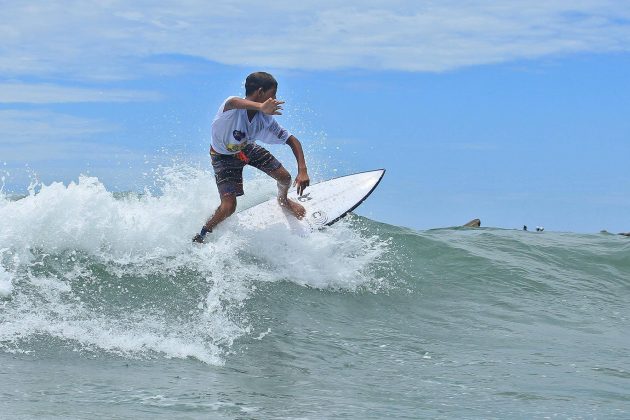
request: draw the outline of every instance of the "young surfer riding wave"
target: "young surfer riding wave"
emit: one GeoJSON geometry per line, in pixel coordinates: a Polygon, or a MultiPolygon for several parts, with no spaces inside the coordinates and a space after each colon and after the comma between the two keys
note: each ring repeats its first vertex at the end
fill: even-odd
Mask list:
{"type": "Polygon", "coordinates": [[[303,218],[305,214],[304,206],[286,197],[291,183],[291,175],[273,155],[264,148],[254,143],[258,140],[270,144],[288,144],[297,160],[298,173],[293,184],[301,196],[310,183],[302,146],[298,139],[277,123],[273,115],[281,115],[283,101],[277,101],[276,96],[278,83],[271,74],[263,72],[249,74],[245,82],[245,98],[233,96],[226,99],[221,105],[212,123],[212,136],[210,154],[221,202],[214,214],[205,224],[199,233],[193,238],[194,242],[203,243],[206,236],[219,223],[234,213],[237,203],[236,197],[243,195],[243,167],[250,165],[266,173],[277,181],[278,189],[278,203],[287,209],[299,219],[303,218]]]}

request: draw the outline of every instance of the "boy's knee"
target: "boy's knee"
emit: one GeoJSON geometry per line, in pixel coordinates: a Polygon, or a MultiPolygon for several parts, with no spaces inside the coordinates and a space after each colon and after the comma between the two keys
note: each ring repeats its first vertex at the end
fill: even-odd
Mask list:
{"type": "Polygon", "coordinates": [[[235,196],[228,195],[223,197],[222,197],[220,206],[221,210],[229,216],[230,215],[234,213],[236,209],[236,204],[237,204],[235,196]]]}
{"type": "Polygon", "coordinates": [[[291,180],[291,176],[289,172],[283,167],[282,167],[277,170],[277,174],[276,179],[279,183],[284,184],[290,184],[291,180]]]}

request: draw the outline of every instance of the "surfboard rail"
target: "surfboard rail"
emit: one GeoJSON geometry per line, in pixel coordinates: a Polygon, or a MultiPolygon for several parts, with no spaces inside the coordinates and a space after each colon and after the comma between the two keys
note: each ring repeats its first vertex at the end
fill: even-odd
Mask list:
{"type": "Polygon", "coordinates": [[[355,209],[360,205],[367,199],[380,183],[387,169],[383,168],[379,169],[359,172],[352,174],[345,175],[333,178],[322,182],[330,181],[336,179],[362,174],[364,173],[377,172],[382,171],[378,179],[372,188],[365,194],[363,198],[347,211],[330,222],[325,225],[330,226],[344,217],[355,209]]]}

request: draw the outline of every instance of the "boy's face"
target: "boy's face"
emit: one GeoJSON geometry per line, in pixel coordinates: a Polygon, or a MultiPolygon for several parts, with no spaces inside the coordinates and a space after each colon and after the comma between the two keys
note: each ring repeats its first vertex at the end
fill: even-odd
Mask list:
{"type": "Polygon", "coordinates": [[[257,102],[264,102],[269,99],[271,98],[276,99],[277,87],[277,86],[263,92],[262,87],[258,92],[258,98],[257,102]]]}

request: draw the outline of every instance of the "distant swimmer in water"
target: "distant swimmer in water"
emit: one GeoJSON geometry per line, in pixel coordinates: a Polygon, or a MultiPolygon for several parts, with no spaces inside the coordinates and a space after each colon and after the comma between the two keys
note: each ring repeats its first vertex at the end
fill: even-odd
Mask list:
{"type": "Polygon", "coordinates": [[[278,203],[292,213],[296,218],[301,219],[305,216],[305,208],[300,204],[287,198],[287,194],[291,184],[291,175],[273,155],[264,148],[254,143],[258,140],[270,144],[287,144],[292,150],[297,162],[298,173],[293,183],[300,197],[310,182],[303,151],[300,141],[279,124],[272,116],[281,114],[283,101],[276,100],[278,83],[272,75],[264,72],[257,72],[249,75],[245,82],[245,98],[233,96],[227,98],[221,105],[212,123],[210,155],[221,202],[214,214],[203,226],[200,233],[193,238],[193,242],[203,243],[206,236],[215,226],[234,213],[237,203],[237,197],[243,195],[243,167],[250,165],[266,173],[277,181],[278,191],[278,203]]]}
{"type": "Polygon", "coordinates": [[[522,230],[525,231],[529,230],[528,229],[526,225],[523,225],[523,226],[522,230]]]}
{"type": "Polygon", "coordinates": [[[544,227],[540,226],[537,226],[536,229],[537,232],[540,232],[544,231],[544,227]]]}

